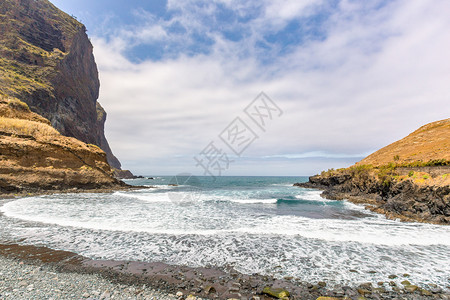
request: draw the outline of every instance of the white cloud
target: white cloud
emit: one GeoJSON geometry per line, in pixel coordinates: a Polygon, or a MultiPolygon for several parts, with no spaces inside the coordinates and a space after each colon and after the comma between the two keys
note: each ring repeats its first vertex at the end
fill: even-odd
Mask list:
{"type": "MultiPolygon", "coordinates": [[[[193,15],[181,1],[169,1],[169,8],[182,10],[183,14],[176,16],[177,21],[203,30],[214,39],[215,43],[210,54],[190,56],[183,55],[158,61],[130,62],[124,55],[129,37],[123,31],[115,38],[107,41],[101,37],[93,38],[102,87],[100,101],[108,113],[107,136],[114,151],[125,167],[144,173],[166,174],[197,170],[191,157],[199,152],[226,127],[261,90],[265,91],[284,110],[284,115],[270,124],[269,129],[245,152],[246,158],[230,166],[230,174],[283,174],[310,174],[324,168],[341,166],[352,162],[351,156],[358,157],[403,137],[424,123],[449,117],[449,99],[448,82],[450,75],[450,61],[448,57],[450,20],[446,14],[450,9],[450,2],[443,1],[394,1],[384,7],[375,8],[363,3],[342,1],[326,23],[326,39],[309,41],[282,56],[273,57],[270,63],[262,63],[254,56],[240,55],[244,53],[256,53],[255,43],[268,28],[267,24],[282,24],[293,18],[310,13],[316,2],[306,1],[307,5],[296,6],[298,1],[280,1],[266,6],[250,26],[253,34],[240,42],[232,42],[215,33],[211,33],[200,21],[192,21],[193,15]],[[299,159],[309,157],[312,153],[318,153],[330,159],[320,161],[299,159]]],[[[172,19],[143,26],[136,36],[143,41],[149,38],[169,39],[166,28],[172,19]]],[[[238,0],[219,1],[245,14],[250,8],[238,0]]],[[[209,14],[216,7],[212,4],[205,7],[204,14],[209,14]]]]}

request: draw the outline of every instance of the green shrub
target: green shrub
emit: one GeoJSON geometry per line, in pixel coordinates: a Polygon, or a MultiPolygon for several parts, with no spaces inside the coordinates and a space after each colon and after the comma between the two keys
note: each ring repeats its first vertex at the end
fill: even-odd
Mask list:
{"type": "Polygon", "coordinates": [[[413,162],[400,165],[402,167],[418,167],[437,166],[445,166],[450,165],[450,160],[442,159],[435,159],[433,160],[429,160],[428,162],[418,161],[413,162]]]}

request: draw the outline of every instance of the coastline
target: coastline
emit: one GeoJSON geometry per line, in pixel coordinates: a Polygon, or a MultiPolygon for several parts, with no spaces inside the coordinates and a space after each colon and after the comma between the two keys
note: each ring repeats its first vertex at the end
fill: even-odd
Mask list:
{"type": "MultiPolygon", "coordinates": [[[[52,249],[36,245],[21,245],[8,241],[0,241],[0,259],[3,259],[14,268],[32,268],[45,272],[51,272],[63,276],[71,276],[83,281],[85,276],[95,276],[85,280],[105,286],[106,282],[113,285],[102,291],[87,291],[83,286],[77,295],[85,295],[81,298],[102,299],[101,295],[112,295],[116,293],[115,299],[124,299],[126,295],[135,293],[133,297],[146,300],[147,295],[160,299],[275,299],[262,292],[268,287],[273,290],[281,289],[290,292],[290,299],[317,299],[321,297],[333,297],[337,299],[363,299],[359,297],[382,299],[393,299],[401,297],[401,299],[450,299],[449,287],[438,287],[430,284],[423,289],[413,282],[409,285],[395,284],[392,278],[387,278],[377,286],[369,283],[355,283],[351,286],[347,285],[327,286],[326,282],[321,281],[316,283],[305,282],[300,278],[285,277],[281,279],[259,274],[243,274],[231,268],[196,268],[179,265],[171,265],[160,262],[121,261],[107,260],[97,260],[84,257],[73,252],[52,249]]],[[[8,270],[9,284],[5,289],[6,280],[0,286],[0,298],[9,293],[6,299],[17,299],[12,296],[23,291],[27,292],[30,285],[37,286],[40,282],[39,276],[27,281],[28,286],[23,283],[23,277],[11,275],[8,270]]],[[[403,279],[404,274],[391,274],[398,279],[407,280],[407,275],[403,279]]],[[[73,299],[73,297],[64,298],[55,294],[56,299],[73,299]]],[[[115,190],[97,190],[95,192],[110,192],[115,190]]],[[[90,190],[78,192],[94,192],[90,190]]],[[[6,199],[2,202],[14,200],[6,199]]],[[[357,270],[348,270],[352,272],[357,270]]]]}
{"type": "Polygon", "coordinates": [[[309,182],[305,183],[298,183],[294,184],[294,186],[322,191],[321,196],[322,197],[329,200],[346,200],[354,204],[359,205],[364,205],[364,208],[375,213],[383,215],[388,219],[393,220],[399,220],[402,222],[410,222],[425,223],[439,225],[448,225],[447,223],[433,222],[428,221],[423,219],[410,217],[386,210],[378,206],[378,202],[372,197],[368,195],[366,196],[356,196],[349,193],[340,193],[332,191],[328,187],[324,186],[316,186],[311,184],[309,182]]]}
{"type": "Polygon", "coordinates": [[[154,187],[152,186],[135,186],[124,183],[124,185],[120,185],[112,187],[102,188],[88,189],[74,188],[70,189],[54,190],[43,190],[35,192],[30,192],[24,191],[17,193],[12,193],[8,194],[4,193],[0,193],[0,199],[14,199],[18,198],[38,196],[60,194],[65,194],[76,193],[74,194],[83,193],[110,193],[116,191],[122,191],[142,189],[149,189],[154,187]]]}
{"type": "MultiPolygon", "coordinates": [[[[395,175],[389,174],[380,181],[380,176],[362,166],[327,172],[323,174],[309,177],[309,181],[293,184],[297,187],[314,189],[323,191],[321,197],[331,200],[347,200],[355,204],[365,205],[365,208],[376,213],[385,215],[389,219],[394,220],[398,219],[403,222],[414,222],[441,225],[450,225],[450,185],[440,182],[414,182],[411,178],[411,173],[420,173],[425,168],[397,168],[395,175]]],[[[427,174],[433,175],[433,178],[446,177],[449,171],[450,166],[426,168],[427,174]]]]}

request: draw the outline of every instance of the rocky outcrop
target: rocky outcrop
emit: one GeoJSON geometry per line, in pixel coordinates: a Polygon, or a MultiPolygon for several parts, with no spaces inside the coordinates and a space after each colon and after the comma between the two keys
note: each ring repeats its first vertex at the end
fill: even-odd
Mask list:
{"type": "Polygon", "coordinates": [[[332,169],[315,176],[310,177],[308,182],[295,184],[296,186],[308,188],[316,188],[324,190],[322,197],[336,200],[347,199],[353,202],[368,204],[367,208],[386,215],[391,218],[450,225],[450,118],[428,124],[421,127],[406,137],[379,150],[349,168],[336,170],[332,169]]]}
{"type": "Polygon", "coordinates": [[[115,169],[113,170],[115,178],[126,179],[130,179],[143,178],[142,176],[138,176],[140,177],[134,175],[128,170],[121,170],[115,169]]]}
{"type": "MultiPolygon", "coordinates": [[[[347,199],[352,202],[360,204],[366,204],[368,209],[383,214],[392,219],[400,219],[406,221],[415,221],[442,224],[450,224],[450,186],[442,176],[447,177],[444,175],[450,173],[450,166],[445,174],[437,175],[435,180],[441,180],[441,183],[434,184],[432,183],[415,182],[414,179],[401,179],[402,174],[398,177],[387,182],[379,179],[376,171],[368,171],[358,175],[348,169],[329,175],[318,175],[310,177],[308,183],[296,183],[295,186],[310,188],[316,188],[324,190],[322,196],[328,199],[339,200],[347,199]]],[[[426,180],[434,181],[432,177],[426,180]]],[[[405,170],[396,170],[400,173],[405,170]]]]}
{"type": "Polygon", "coordinates": [[[96,146],[84,143],[74,138],[62,136],[51,126],[48,120],[30,111],[26,104],[16,99],[0,99],[0,194],[11,194],[40,193],[46,191],[57,191],[68,190],[73,191],[90,189],[108,189],[123,188],[127,186],[113,177],[113,172],[107,161],[105,152],[96,146]]]}
{"type": "Polygon", "coordinates": [[[104,134],[104,123],[106,119],[106,113],[97,101],[99,94],[99,83],[97,67],[93,55],[93,48],[87,36],[85,27],[73,18],[58,9],[46,0],[3,0],[0,4],[0,68],[4,74],[3,78],[0,83],[0,95],[16,97],[27,103],[32,111],[48,119],[51,123],[62,135],[74,137],[86,143],[97,145],[106,152],[109,163],[116,169],[120,169],[120,163],[112,153],[104,134]]]}

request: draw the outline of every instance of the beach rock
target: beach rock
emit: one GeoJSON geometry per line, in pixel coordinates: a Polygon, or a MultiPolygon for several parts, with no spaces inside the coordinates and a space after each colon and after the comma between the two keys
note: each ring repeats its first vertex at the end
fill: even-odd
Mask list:
{"type": "Polygon", "coordinates": [[[176,296],[180,298],[183,297],[183,292],[179,291],[176,293],[176,296]]]}
{"type": "Polygon", "coordinates": [[[388,278],[391,279],[395,279],[399,276],[395,275],[391,274],[393,275],[389,275],[388,278]]]}
{"type": "Polygon", "coordinates": [[[345,295],[345,291],[342,289],[339,288],[335,289],[332,291],[333,295],[334,296],[339,297],[343,297],[345,295]]]}
{"type": "Polygon", "coordinates": [[[424,289],[420,289],[420,291],[421,295],[426,296],[432,296],[433,294],[433,293],[429,291],[424,289]]]}
{"type": "Polygon", "coordinates": [[[217,292],[215,288],[212,286],[206,286],[204,290],[207,295],[216,293],[217,292]]]}
{"type": "Polygon", "coordinates": [[[308,286],[308,290],[309,289],[312,291],[316,291],[320,289],[321,287],[317,285],[310,285],[312,286],[308,286]]]}
{"type": "Polygon", "coordinates": [[[407,286],[411,285],[411,283],[407,280],[405,280],[401,282],[402,285],[407,286]]]}
{"type": "Polygon", "coordinates": [[[372,284],[370,283],[362,283],[364,284],[360,284],[359,287],[359,288],[369,290],[369,291],[372,290],[372,284]]]}
{"type": "Polygon", "coordinates": [[[372,292],[380,294],[383,293],[384,293],[387,291],[383,288],[374,288],[373,287],[372,292]]]}
{"type": "Polygon", "coordinates": [[[357,290],[360,295],[364,296],[372,293],[371,291],[363,288],[358,288],[357,290]]]}
{"type": "Polygon", "coordinates": [[[322,281],[319,281],[318,284],[318,286],[322,287],[326,287],[327,283],[326,285],[326,282],[322,281]]]}
{"type": "Polygon", "coordinates": [[[406,291],[411,293],[417,290],[418,288],[418,286],[414,285],[407,285],[407,287],[406,285],[404,289],[406,290],[406,291]]]}
{"type": "Polygon", "coordinates": [[[280,299],[284,299],[288,298],[290,294],[287,290],[280,288],[265,287],[262,292],[264,294],[280,299]]]}

